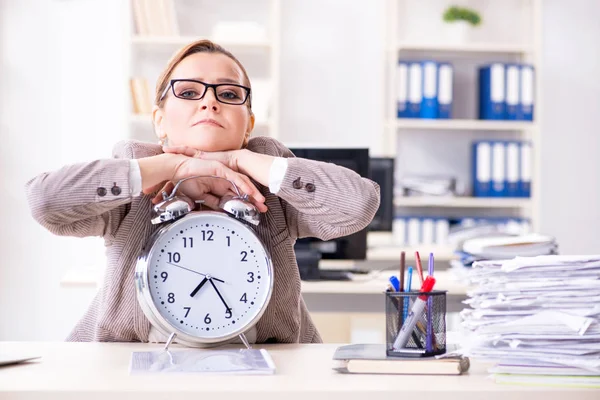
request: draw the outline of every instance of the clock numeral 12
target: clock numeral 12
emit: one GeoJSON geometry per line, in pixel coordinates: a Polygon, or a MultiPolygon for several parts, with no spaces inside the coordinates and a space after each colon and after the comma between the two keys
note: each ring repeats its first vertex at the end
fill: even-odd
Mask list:
{"type": "Polygon", "coordinates": [[[207,230],[209,231],[202,230],[201,232],[203,241],[213,241],[213,236],[214,232],[211,230],[207,230]]]}

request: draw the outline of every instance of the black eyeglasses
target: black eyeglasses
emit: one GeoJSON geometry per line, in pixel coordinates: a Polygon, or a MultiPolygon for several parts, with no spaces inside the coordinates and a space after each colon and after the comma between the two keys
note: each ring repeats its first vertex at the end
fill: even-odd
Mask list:
{"type": "Polygon", "coordinates": [[[195,80],[189,79],[173,79],[165,89],[162,94],[159,101],[163,100],[167,93],[169,88],[171,88],[174,96],[181,99],[188,100],[199,100],[203,98],[209,88],[212,88],[215,94],[215,98],[221,103],[235,105],[243,105],[249,97],[251,89],[241,85],[227,83],[221,84],[210,84],[195,80]]]}

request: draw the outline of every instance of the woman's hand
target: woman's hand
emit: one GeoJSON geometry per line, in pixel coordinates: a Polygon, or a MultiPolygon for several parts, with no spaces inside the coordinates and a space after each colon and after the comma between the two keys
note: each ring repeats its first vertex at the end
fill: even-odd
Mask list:
{"type": "Polygon", "coordinates": [[[144,190],[146,194],[151,193],[160,186],[163,187],[153,199],[153,203],[161,202],[163,190],[169,193],[173,190],[175,184],[182,179],[194,176],[201,176],[203,177],[186,180],[177,189],[194,200],[204,200],[206,205],[212,208],[217,209],[221,197],[225,195],[236,195],[230,182],[222,179],[216,179],[211,177],[224,178],[234,183],[240,192],[248,195],[251,202],[257,207],[260,212],[266,212],[265,198],[248,177],[229,168],[220,162],[212,160],[206,160],[180,155],[168,155],[175,162],[174,173],[169,180],[144,190]]]}
{"type": "Polygon", "coordinates": [[[233,171],[238,172],[251,178],[265,186],[269,186],[269,180],[270,168],[275,157],[269,155],[256,153],[245,149],[219,152],[209,152],[201,151],[185,146],[174,146],[172,147],[163,147],[163,151],[167,154],[177,154],[199,159],[216,161],[220,163],[233,171]]]}

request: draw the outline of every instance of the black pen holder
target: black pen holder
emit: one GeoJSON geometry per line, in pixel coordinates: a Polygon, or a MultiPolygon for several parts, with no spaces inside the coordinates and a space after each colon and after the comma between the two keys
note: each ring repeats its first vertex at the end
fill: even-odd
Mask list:
{"type": "Polygon", "coordinates": [[[386,352],[388,356],[409,357],[425,357],[443,354],[446,352],[446,291],[434,291],[425,293],[417,292],[385,292],[386,312],[386,352]]]}

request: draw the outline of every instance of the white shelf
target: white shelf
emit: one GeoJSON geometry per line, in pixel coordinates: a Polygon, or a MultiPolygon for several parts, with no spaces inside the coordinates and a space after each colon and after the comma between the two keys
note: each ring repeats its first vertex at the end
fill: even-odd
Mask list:
{"type": "Polygon", "coordinates": [[[484,131],[521,131],[535,128],[535,123],[530,121],[487,120],[453,119],[435,119],[401,118],[388,122],[392,127],[406,129],[441,130],[468,130],[475,131],[479,130],[484,131]]]}
{"type": "Polygon", "coordinates": [[[397,50],[401,51],[430,52],[428,53],[439,52],[463,53],[472,54],[476,53],[483,54],[510,54],[521,55],[531,53],[532,47],[518,44],[485,42],[480,43],[468,43],[455,45],[451,44],[416,43],[399,43],[397,50]]]}
{"type": "Polygon", "coordinates": [[[528,198],[490,198],[468,197],[396,197],[393,204],[398,207],[435,207],[458,208],[527,208],[531,206],[531,200],[528,198]]]}
{"type": "MultiPolygon", "coordinates": [[[[202,37],[190,36],[151,36],[133,35],[131,39],[132,44],[167,46],[184,46],[195,41],[202,39],[202,37]]],[[[241,41],[221,40],[217,38],[205,38],[212,40],[226,48],[260,48],[267,49],[271,47],[271,42],[267,41],[241,41]]]]}

